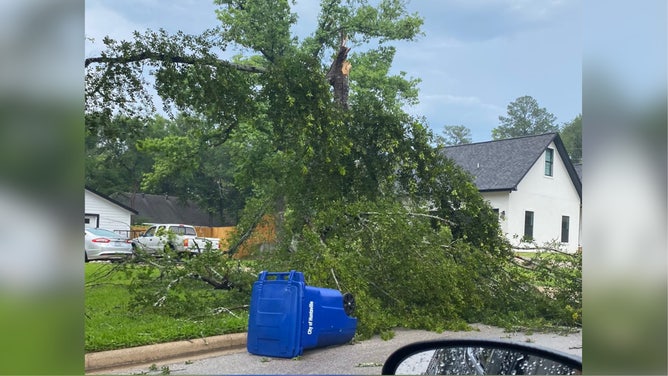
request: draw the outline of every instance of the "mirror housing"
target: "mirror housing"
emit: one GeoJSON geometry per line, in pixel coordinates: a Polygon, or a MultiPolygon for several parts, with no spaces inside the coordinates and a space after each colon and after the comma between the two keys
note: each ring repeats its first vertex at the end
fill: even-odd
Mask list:
{"type": "Polygon", "coordinates": [[[395,351],[385,362],[382,369],[382,374],[426,374],[430,375],[445,374],[477,375],[490,374],[581,374],[582,366],[581,357],[529,344],[498,340],[461,339],[459,340],[441,340],[417,342],[403,347],[395,351]]]}

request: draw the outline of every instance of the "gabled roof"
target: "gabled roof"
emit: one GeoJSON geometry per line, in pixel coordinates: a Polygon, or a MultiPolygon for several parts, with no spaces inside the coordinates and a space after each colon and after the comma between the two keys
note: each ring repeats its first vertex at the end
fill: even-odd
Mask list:
{"type": "Polygon", "coordinates": [[[85,186],[85,190],[86,190],[122,208],[130,212],[135,215],[139,213],[134,209],[108,196],[96,191],[93,189],[89,187],[85,186]]]}
{"type": "Polygon", "coordinates": [[[445,147],[444,154],[474,177],[474,182],[480,191],[505,191],[516,190],[518,185],[530,169],[541,156],[550,143],[554,142],[556,149],[565,165],[571,179],[581,198],[581,182],[558,133],[549,133],[545,134],[468,144],[445,147]]]}
{"type": "Polygon", "coordinates": [[[196,226],[208,226],[212,227],[223,226],[222,221],[211,214],[200,208],[197,204],[190,200],[184,201],[175,196],[147,194],[141,193],[132,194],[123,192],[113,194],[113,197],[117,200],[136,209],[141,220],[147,223],[178,223],[196,226]]]}

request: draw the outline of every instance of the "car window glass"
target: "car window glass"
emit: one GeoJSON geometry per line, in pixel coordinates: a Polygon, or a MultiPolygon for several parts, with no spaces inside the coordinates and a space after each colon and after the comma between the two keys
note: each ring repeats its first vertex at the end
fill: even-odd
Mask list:
{"type": "Polygon", "coordinates": [[[96,228],[92,228],[88,230],[93,234],[98,236],[115,237],[119,237],[120,235],[112,231],[103,229],[96,228]]]}
{"type": "Polygon", "coordinates": [[[145,232],[145,236],[154,236],[156,227],[151,227],[145,232]]]}
{"type": "Polygon", "coordinates": [[[185,230],[185,234],[187,235],[191,235],[195,236],[196,234],[195,230],[193,229],[195,228],[190,227],[186,227],[185,230]]]}
{"type": "Polygon", "coordinates": [[[184,232],[183,227],[177,226],[170,226],[169,229],[169,231],[174,233],[175,234],[179,235],[183,235],[184,232]]]}

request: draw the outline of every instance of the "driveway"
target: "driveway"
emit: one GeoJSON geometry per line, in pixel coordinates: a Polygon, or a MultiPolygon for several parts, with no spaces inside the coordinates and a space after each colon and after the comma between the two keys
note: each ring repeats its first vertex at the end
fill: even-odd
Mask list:
{"type": "Polygon", "coordinates": [[[157,375],[168,371],[174,375],[205,374],[380,374],[382,365],[386,358],[399,347],[413,342],[432,339],[474,338],[479,339],[501,339],[519,342],[525,342],[580,356],[582,355],[582,337],[581,332],[567,334],[506,332],[502,329],[475,323],[473,331],[461,332],[448,331],[439,333],[416,330],[397,329],[393,339],[385,341],[377,337],[350,345],[343,345],[305,351],[303,355],[296,359],[284,359],[258,356],[250,354],[244,348],[209,358],[193,360],[185,359],[164,364],[158,364],[151,369],[147,367],[112,371],[106,371],[105,374],[152,374],[157,375]]]}

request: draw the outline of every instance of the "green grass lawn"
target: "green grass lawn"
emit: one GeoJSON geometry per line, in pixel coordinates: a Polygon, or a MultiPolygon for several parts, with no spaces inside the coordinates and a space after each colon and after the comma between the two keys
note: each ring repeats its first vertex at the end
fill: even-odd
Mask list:
{"type": "Polygon", "coordinates": [[[248,310],[238,310],[233,313],[205,314],[188,318],[177,318],[153,313],[132,311],[129,306],[131,298],[127,288],[132,279],[123,272],[116,271],[115,264],[91,262],[85,265],[86,286],[85,291],[85,352],[92,352],[122,348],[231,333],[246,332],[248,323],[248,310]]]}

